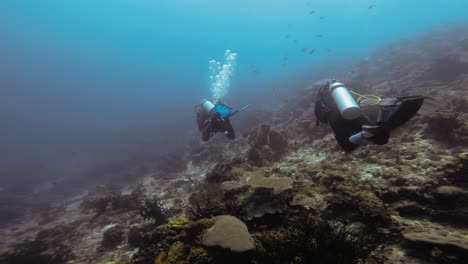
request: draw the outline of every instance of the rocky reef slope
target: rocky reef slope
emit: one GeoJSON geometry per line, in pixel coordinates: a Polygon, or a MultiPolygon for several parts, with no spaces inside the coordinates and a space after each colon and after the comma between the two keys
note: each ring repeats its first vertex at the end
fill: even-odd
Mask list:
{"type": "Polygon", "coordinates": [[[358,92],[383,96],[425,95],[439,100],[437,111],[424,110],[410,122],[392,132],[390,142],[383,146],[366,145],[349,154],[342,152],[326,126],[316,127],[313,106],[316,90],[306,89],[263,123],[256,126],[244,137],[228,143],[218,138],[207,144],[193,145],[189,160],[173,170],[168,163],[164,169],[146,170],[137,183],[130,185],[104,186],[93,191],[55,205],[41,215],[31,214],[25,219],[6,226],[1,230],[2,262],[11,263],[240,263],[468,263],[468,31],[463,26],[385,47],[355,66],[345,81],[350,88],[358,92]]]}

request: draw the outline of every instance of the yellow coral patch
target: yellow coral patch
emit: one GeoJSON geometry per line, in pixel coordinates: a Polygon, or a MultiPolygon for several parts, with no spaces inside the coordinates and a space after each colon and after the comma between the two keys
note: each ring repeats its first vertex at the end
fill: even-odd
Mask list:
{"type": "Polygon", "coordinates": [[[179,218],[170,220],[168,226],[171,228],[180,228],[186,226],[189,222],[190,220],[186,217],[183,217],[179,218]]]}
{"type": "Polygon", "coordinates": [[[459,153],[458,156],[460,159],[468,160],[468,152],[461,152],[463,153],[459,153]]]}

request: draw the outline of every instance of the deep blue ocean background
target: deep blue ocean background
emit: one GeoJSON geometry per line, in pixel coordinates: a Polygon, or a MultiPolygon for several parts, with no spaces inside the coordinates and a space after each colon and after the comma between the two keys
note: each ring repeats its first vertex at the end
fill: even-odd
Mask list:
{"type": "Polygon", "coordinates": [[[464,0],[322,0],[318,1],[296,0],[249,0],[231,1],[197,0],[176,1],[172,0],[44,0],[38,1],[2,0],[0,7],[0,186],[18,183],[35,183],[65,177],[78,177],[98,161],[113,159],[124,159],[131,152],[143,146],[152,146],[162,153],[169,152],[183,144],[193,135],[198,136],[192,107],[203,99],[211,97],[208,62],[213,59],[223,62],[226,49],[238,54],[237,63],[225,101],[234,107],[252,103],[251,111],[260,108],[272,108],[276,103],[315,80],[340,74],[349,65],[366,57],[376,48],[468,19],[468,1],[464,0]]]}

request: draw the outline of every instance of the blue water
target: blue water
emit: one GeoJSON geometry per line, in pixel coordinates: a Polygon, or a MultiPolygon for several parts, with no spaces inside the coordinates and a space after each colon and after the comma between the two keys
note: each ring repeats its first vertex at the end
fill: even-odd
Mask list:
{"type": "Polygon", "coordinates": [[[34,179],[73,174],[95,161],[125,155],[128,151],[146,144],[159,142],[159,148],[166,150],[171,147],[171,139],[178,142],[185,139],[187,131],[195,129],[193,106],[204,98],[213,97],[209,65],[210,60],[225,61],[224,52],[228,49],[237,54],[236,63],[228,83],[223,86],[223,99],[236,108],[244,104],[260,105],[277,100],[295,86],[330,62],[339,63],[354,57],[364,57],[374,49],[391,41],[395,41],[468,19],[468,1],[464,0],[324,0],[316,1],[276,0],[272,1],[258,0],[225,1],[215,0],[39,0],[1,0],[0,5],[0,122],[1,126],[0,149],[1,160],[0,169],[2,182],[14,179],[34,179]]]}

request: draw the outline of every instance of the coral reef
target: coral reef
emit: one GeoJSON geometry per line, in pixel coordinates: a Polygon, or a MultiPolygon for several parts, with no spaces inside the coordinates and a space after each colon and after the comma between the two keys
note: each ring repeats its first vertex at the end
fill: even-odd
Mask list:
{"type": "Polygon", "coordinates": [[[463,119],[465,115],[455,112],[438,112],[424,118],[424,122],[428,123],[425,133],[428,137],[431,137],[443,143],[451,145],[468,145],[468,122],[463,119]]]}
{"type": "Polygon", "coordinates": [[[121,243],[124,239],[124,232],[120,226],[116,225],[117,226],[112,226],[104,231],[103,236],[103,238],[101,244],[102,247],[105,248],[110,249],[108,248],[113,248],[121,243]]]}
{"type": "Polygon", "coordinates": [[[252,147],[249,151],[248,158],[254,165],[260,166],[266,162],[276,161],[284,154],[287,149],[288,145],[288,140],[278,131],[274,128],[267,124],[262,124],[257,127],[252,129],[247,140],[248,144],[252,147]]]}
{"type": "Polygon", "coordinates": [[[241,221],[237,218],[232,216],[226,215],[223,215],[214,217],[214,225],[204,232],[202,239],[202,244],[206,246],[218,246],[227,249],[231,251],[239,253],[255,249],[252,238],[248,231],[247,226],[241,221]]]}
{"type": "Polygon", "coordinates": [[[154,197],[143,201],[143,202],[138,209],[139,214],[144,218],[142,219],[149,219],[153,221],[157,225],[165,223],[167,220],[165,210],[162,208],[161,201],[154,197]]]}
{"type": "Polygon", "coordinates": [[[314,106],[317,84],[309,84],[272,113],[258,113],[267,117],[263,123],[253,114],[247,118],[252,120],[242,129],[251,133],[234,141],[225,142],[221,136],[203,144],[192,142],[190,150],[179,155],[168,155],[157,158],[134,155],[131,166],[117,165],[110,171],[135,178],[132,183],[99,186],[93,191],[62,200],[53,205],[41,206],[20,213],[4,201],[0,208],[6,213],[0,229],[1,263],[151,263],[170,264],[263,263],[283,264],[288,263],[467,263],[468,249],[468,115],[468,79],[466,75],[465,40],[459,42],[458,35],[468,35],[466,27],[453,29],[458,33],[436,32],[428,36],[389,45],[377,51],[367,59],[357,62],[346,85],[358,92],[390,97],[421,94],[443,101],[448,104],[426,112],[422,111],[409,122],[394,130],[387,145],[365,145],[348,154],[342,152],[327,127],[315,125],[314,106]]]}
{"type": "Polygon", "coordinates": [[[44,230],[38,233],[34,239],[21,242],[13,245],[12,250],[8,252],[3,256],[0,259],[6,263],[17,264],[25,264],[29,263],[48,264],[52,263],[57,264],[66,263],[71,260],[75,259],[75,255],[73,254],[72,250],[67,244],[70,238],[66,236],[68,231],[72,230],[74,226],[63,226],[55,228],[44,230]]]}

